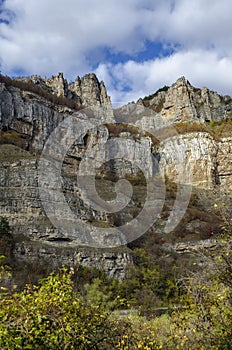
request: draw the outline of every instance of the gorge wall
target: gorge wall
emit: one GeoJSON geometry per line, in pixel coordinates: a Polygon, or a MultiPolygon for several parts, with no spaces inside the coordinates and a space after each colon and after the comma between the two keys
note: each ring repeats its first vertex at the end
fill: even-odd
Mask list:
{"type": "MultiPolygon", "coordinates": [[[[127,241],[123,235],[112,237],[110,232],[113,226],[132,219],[140,212],[145,200],[144,189],[144,180],[139,168],[143,170],[147,177],[153,177],[159,169],[164,172],[169,181],[192,185],[197,191],[206,190],[216,194],[216,198],[222,194],[231,197],[232,185],[231,125],[232,109],[232,99],[228,96],[220,96],[206,88],[196,89],[184,78],[180,78],[175,84],[148,97],[113,111],[111,103],[103,82],[99,82],[94,74],[89,74],[70,83],[60,74],[49,79],[36,76],[20,79],[22,86],[18,87],[11,83],[0,82],[0,216],[7,217],[15,238],[14,255],[20,261],[41,261],[55,267],[68,263],[73,266],[79,263],[104,268],[110,276],[124,277],[127,266],[133,262],[130,250],[124,246],[127,241]],[[80,136],[68,150],[63,162],[62,171],[63,180],[62,189],[66,200],[72,210],[81,221],[91,223],[90,237],[96,237],[102,231],[100,241],[107,246],[107,242],[113,239],[117,249],[109,248],[105,250],[84,247],[86,242],[78,239],[71,233],[60,232],[50,221],[41,203],[38,178],[38,164],[46,141],[57,126],[71,116],[82,126],[83,120],[97,126],[80,136]],[[89,170],[90,162],[82,162],[86,156],[100,164],[112,152],[114,159],[101,167],[97,173],[96,186],[100,195],[109,201],[113,199],[110,194],[118,177],[125,176],[135,185],[135,194],[125,211],[110,215],[103,210],[94,210],[85,195],[78,187],[76,176],[80,168],[84,172],[89,170]],[[74,109],[64,103],[58,104],[34,91],[29,90],[32,83],[52,95],[74,101],[78,108],[74,109]],[[103,146],[115,137],[118,143],[111,144],[110,149],[103,146]]],[[[193,207],[187,210],[187,218],[182,224],[186,231],[192,234],[191,239],[208,238],[207,230],[211,224],[207,209],[193,217],[193,207]]],[[[155,226],[148,230],[151,234],[155,233],[167,239],[163,229],[172,210],[173,202],[173,192],[166,200],[164,206],[167,214],[162,213],[155,226]]],[[[79,237],[84,229],[81,224],[77,228],[79,237]]],[[[212,212],[213,221],[217,221],[212,212]]]]}

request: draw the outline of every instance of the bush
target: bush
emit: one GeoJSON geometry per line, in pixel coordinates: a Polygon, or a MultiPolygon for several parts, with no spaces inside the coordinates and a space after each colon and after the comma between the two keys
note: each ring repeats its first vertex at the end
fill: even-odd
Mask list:
{"type": "MultiPolygon", "coordinates": [[[[188,280],[183,279],[182,284],[186,289],[186,294],[179,300],[180,306],[170,315],[165,315],[148,319],[131,310],[123,315],[118,312],[111,312],[113,306],[112,302],[119,285],[111,281],[108,286],[98,279],[96,279],[85,287],[87,292],[86,296],[82,296],[74,287],[72,280],[74,274],[64,269],[60,270],[58,274],[52,274],[47,278],[43,279],[38,286],[27,285],[23,291],[19,293],[0,294],[0,346],[1,350],[30,349],[87,349],[97,349],[101,350],[118,349],[131,350],[144,349],[148,350],[163,349],[177,349],[181,350],[196,349],[230,350],[232,345],[232,335],[231,320],[232,316],[231,269],[232,264],[231,255],[231,246],[225,245],[220,254],[209,257],[208,266],[203,273],[191,274],[188,280]]],[[[141,250],[136,250],[134,279],[124,281],[125,292],[135,294],[145,288],[152,288],[157,291],[160,279],[160,273],[154,266],[154,262],[141,250]],[[136,269],[140,266],[140,270],[136,269]]],[[[0,277],[4,275],[0,269],[0,277]]],[[[168,290],[167,284],[164,289],[168,290]]]]}
{"type": "Polygon", "coordinates": [[[0,347],[2,350],[7,349],[79,349],[98,349],[100,344],[104,342],[111,330],[110,325],[107,324],[108,314],[100,311],[98,307],[85,303],[79,294],[74,291],[73,285],[71,279],[71,274],[64,270],[56,275],[51,275],[47,278],[41,281],[38,287],[29,285],[20,293],[16,293],[12,295],[5,296],[1,299],[0,322],[0,347]]]}
{"type": "Polygon", "coordinates": [[[110,123],[106,123],[105,125],[107,128],[109,132],[110,137],[120,137],[120,133],[125,132],[126,132],[130,133],[130,137],[131,137],[136,140],[137,139],[138,139],[141,137],[150,137],[151,141],[153,145],[154,146],[158,147],[159,143],[159,141],[152,133],[148,132],[144,132],[137,127],[130,124],[122,123],[116,124],[110,123]]]}
{"type": "Polygon", "coordinates": [[[5,218],[1,217],[0,218],[0,255],[4,256],[4,259],[2,259],[1,263],[5,264],[11,262],[13,254],[14,241],[11,232],[8,221],[5,218]]]}
{"type": "Polygon", "coordinates": [[[158,89],[155,93],[144,97],[143,100],[150,100],[154,98],[156,96],[157,96],[158,93],[164,91],[164,92],[168,91],[169,87],[170,86],[166,86],[167,85],[163,86],[164,87],[158,89]]]}
{"type": "Polygon", "coordinates": [[[10,234],[10,228],[9,223],[6,218],[2,217],[0,217],[0,237],[4,235],[5,235],[9,236],[10,234]]]}
{"type": "Polygon", "coordinates": [[[205,132],[209,134],[217,141],[219,141],[221,137],[231,136],[232,128],[232,119],[227,119],[229,120],[225,120],[217,122],[215,121],[211,121],[208,125],[201,123],[192,123],[182,122],[175,124],[175,128],[178,133],[181,134],[189,133],[194,132],[205,132]]]}
{"type": "Polygon", "coordinates": [[[27,149],[28,147],[29,142],[29,138],[26,136],[14,131],[9,131],[7,132],[3,131],[1,132],[0,133],[0,145],[3,144],[9,144],[14,145],[20,148],[27,149]]]}
{"type": "Polygon", "coordinates": [[[75,291],[72,281],[72,274],[64,269],[57,274],[53,274],[41,281],[39,286],[27,285],[23,291],[19,293],[9,294],[1,294],[0,325],[0,347],[2,350],[29,349],[39,349],[43,350],[62,349],[100,349],[105,350],[116,349],[120,350],[132,349],[130,350],[144,349],[151,350],[160,348],[158,345],[168,332],[169,318],[168,316],[149,321],[133,314],[128,317],[122,317],[117,314],[108,312],[109,309],[105,297],[98,289],[99,281],[95,281],[93,287],[87,286],[88,291],[87,296],[91,297],[88,301],[75,291]],[[97,291],[97,297],[92,293],[97,291]],[[102,307],[106,305],[106,310],[102,307]]]}
{"type": "Polygon", "coordinates": [[[194,132],[205,132],[210,133],[210,131],[208,127],[204,124],[200,123],[191,123],[182,122],[175,124],[175,128],[178,133],[178,134],[182,134],[194,132]]]}
{"type": "Polygon", "coordinates": [[[131,134],[131,136],[136,136],[141,133],[138,127],[129,124],[123,123],[116,124],[110,123],[106,123],[105,125],[107,128],[111,137],[119,137],[121,132],[127,132],[131,134]]]}
{"type": "Polygon", "coordinates": [[[214,136],[214,138],[218,140],[223,137],[226,137],[231,136],[232,130],[232,119],[226,119],[228,120],[216,121],[211,121],[209,127],[214,136]]]}
{"type": "Polygon", "coordinates": [[[202,272],[191,275],[185,285],[187,293],[182,301],[183,309],[172,314],[172,328],[173,336],[169,339],[174,349],[221,349],[228,350],[232,348],[232,329],[231,325],[232,313],[232,296],[231,289],[232,263],[231,244],[229,243],[222,248],[219,253],[208,257],[208,261],[207,268],[202,272]]]}

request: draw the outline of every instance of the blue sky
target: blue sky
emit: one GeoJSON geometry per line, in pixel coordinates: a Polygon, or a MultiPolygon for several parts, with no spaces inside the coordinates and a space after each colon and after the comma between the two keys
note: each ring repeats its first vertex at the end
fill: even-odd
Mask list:
{"type": "Polygon", "coordinates": [[[11,76],[39,74],[47,77],[62,71],[69,81],[74,80],[77,75],[81,76],[90,72],[95,72],[100,80],[104,81],[113,102],[125,103],[154,92],[164,85],[170,85],[183,75],[195,86],[200,87],[206,86],[222,94],[232,95],[232,23],[231,19],[232,5],[232,0],[87,0],[0,0],[0,71],[11,76]]]}

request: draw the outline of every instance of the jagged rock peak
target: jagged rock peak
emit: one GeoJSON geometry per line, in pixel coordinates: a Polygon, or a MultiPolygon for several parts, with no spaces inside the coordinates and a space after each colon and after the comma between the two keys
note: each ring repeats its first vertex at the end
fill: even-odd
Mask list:
{"type": "Polygon", "coordinates": [[[52,76],[51,78],[47,79],[45,79],[45,83],[59,96],[66,96],[67,98],[68,90],[68,83],[66,79],[64,78],[63,73],[59,72],[57,76],[52,76]]]}
{"type": "Polygon", "coordinates": [[[110,97],[108,95],[103,81],[99,82],[97,75],[93,73],[87,74],[82,77],[77,76],[74,82],[69,83],[62,72],[57,73],[59,74],[53,76],[49,78],[43,78],[37,75],[32,76],[29,78],[20,78],[20,80],[31,81],[35,84],[48,91],[59,96],[63,96],[76,101],[82,106],[97,106],[101,107],[103,106],[107,106],[109,110],[112,109],[110,97]]]}
{"type": "MultiPolygon", "coordinates": [[[[205,87],[201,89],[192,86],[188,80],[183,75],[173,84],[169,88],[165,87],[160,89],[155,93],[143,99],[144,106],[152,109],[166,120],[169,120],[173,122],[186,121],[202,122],[214,120],[219,120],[231,118],[232,114],[232,99],[228,96],[222,96],[215,92],[205,87]]],[[[141,103],[140,99],[137,103],[141,103]]]]}
{"type": "Polygon", "coordinates": [[[74,83],[69,84],[69,90],[70,90],[75,94],[81,97],[83,105],[84,104],[88,105],[95,104],[93,105],[100,104],[105,104],[105,103],[109,104],[110,102],[110,98],[107,94],[107,92],[103,81],[99,82],[98,78],[97,77],[94,73],[84,75],[81,79],[78,75],[74,83]]]}
{"type": "Polygon", "coordinates": [[[104,121],[114,122],[114,118],[112,106],[110,98],[107,93],[107,91],[103,81],[99,82],[98,78],[94,73],[86,74],[81,78],[78,76],[74,82],[69,83],[61,72],[56,75],[49,78],[43,78],[37,75],[31,76],[32,77],[19,78],[15,79],[25,82],[33,83],[43,89],[47,92],[51,94],[57,95],[59,97],[64,97],[69,100],[73,104],[79,108],[89,108],[94,109],[96,116],[104,121]]]}

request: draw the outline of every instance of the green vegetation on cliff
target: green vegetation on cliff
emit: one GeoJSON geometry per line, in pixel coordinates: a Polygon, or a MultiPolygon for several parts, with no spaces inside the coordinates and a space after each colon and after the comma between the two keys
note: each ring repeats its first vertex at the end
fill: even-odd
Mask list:
{"type": "MultiPolygon", "coordinates": [[[[88,349],[118,349],[131,350],[144,349],[148,350],[161,349],[202,350],[206,349],[221,350],[231,350],[232,329],[231,325],[232,309],[231,279],[232,275],[232,261],[231,248],[230,244],[225,244],[218,255],[208,256],[208,265],[204,272],[186,277],[177,281],[179,286],[185,291],[175,308],[171,309],[169,314],[147,318],[141,316],[132,310],[123,316],[120,312],[111,312],[126,302],[118,295],[113,295],[99,278],[85,286],[85,295],[81,294],[73,281],[73,273],[64,269],[41,280],[38,286],[28,285],[20,292],[9,292],[5,289],[0,295],[0,346],[2,350],[29,349],[88,349]]],[[[156,270],[146,278],[152,285],[156,285],[156,270]]],[[[1,278],[9,278],[9,273],[1,270],[1,278]]]]}

